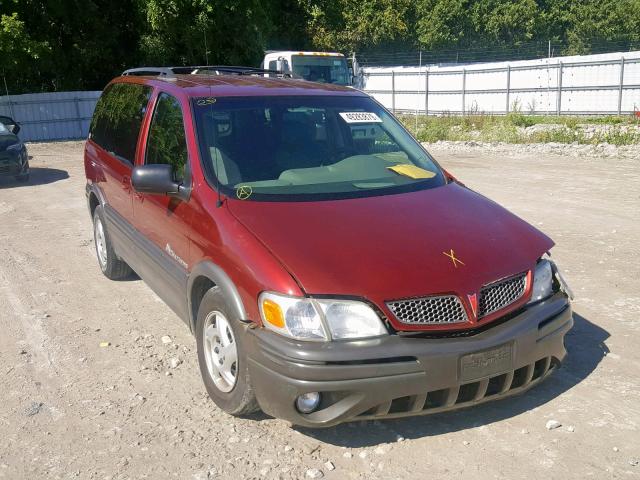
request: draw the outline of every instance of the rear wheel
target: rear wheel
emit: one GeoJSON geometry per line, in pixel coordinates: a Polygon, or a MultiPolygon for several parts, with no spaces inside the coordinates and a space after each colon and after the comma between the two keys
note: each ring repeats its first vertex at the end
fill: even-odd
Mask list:
{"type": "Polygon", "coordinates": [[[222,409],[229,414],[238,416],[250,414],[259,409],[251,384],[244,345],[244,330],[241,323],[232,314],[233,310],[218,287],[214,287],[207,292],[201,301],[198,313],[196,332],[199,365],[205,386],[212,400],[222,409]]]}
{"type": "Polygon", "coordinates": [[[132,270],[125,262],[118,258],[113,248],[110,238],[106,229],[102,207],[98,205],[94,212],[94,240],[98,261],[103,274],[108,278],[112,280],[117,280],[125,278],[132,274],[132,270]]]}

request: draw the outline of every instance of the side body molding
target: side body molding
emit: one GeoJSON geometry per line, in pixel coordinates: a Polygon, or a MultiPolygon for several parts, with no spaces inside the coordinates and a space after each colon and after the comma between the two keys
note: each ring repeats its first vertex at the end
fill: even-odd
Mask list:
{"type": "Polygon", "coordinates": [[[194,285],[196,280],[200,277],[206,277],[222,290],[222,292],[234,309],[234,314],[241,320],[247,320],[247,315],[241,297],[234,283],[224,270],[209,260],[204,260],[194,266],[190,271],[187,283],[188,306],[189,308],[191,330],[195,332],[195,324],[197,320],[197,310],[192,301],[194,285]]]}

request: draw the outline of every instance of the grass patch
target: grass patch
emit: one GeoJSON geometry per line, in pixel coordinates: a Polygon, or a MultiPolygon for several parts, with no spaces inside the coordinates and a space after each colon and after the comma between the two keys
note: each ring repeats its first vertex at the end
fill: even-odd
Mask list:
{"type": "Polygon", "coordinates": [[[489,115],[484,114],[461,116],[454,115],[434,116],[423,116],[401,115],[400,120],[421,142],[454,141],[504,142],[509,143],[567,143],[590,144],[607,143],[617,145],[627,145],[640,144],[640,118],[629,116],[582,117],[570,116],[541,116],[527,115],[516,111],[505,116],[489,115]],[[537,125],[541,126],[538,128],[529,128],[537,125]]]}

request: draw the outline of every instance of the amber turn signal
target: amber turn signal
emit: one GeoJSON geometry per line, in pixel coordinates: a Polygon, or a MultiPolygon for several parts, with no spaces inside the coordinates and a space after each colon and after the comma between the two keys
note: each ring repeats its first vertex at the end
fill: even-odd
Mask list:
{"type": "Polygon", "coordinates": [[[266,299],[262,301],[262,309],[265,320],[269,323],[275,327],[280,328],[284,328],[285,324],[284,317],[281,307],[276,303],[270,300],[266,299]]]}

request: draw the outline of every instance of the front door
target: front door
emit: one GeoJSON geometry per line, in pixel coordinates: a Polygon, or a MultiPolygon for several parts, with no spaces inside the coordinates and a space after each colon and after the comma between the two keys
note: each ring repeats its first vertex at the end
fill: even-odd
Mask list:
{"type": "MultiPolygon", "coordinates": [[[[189,254],[189,239],[188,234],[193,214],[192,207],[189,202],[171,196],[134,193],[134,213],[136,226],[144,238],[149,241],[149,252],[153,257],[155,272],[145,279],[152,287],[182,318],[186,318],[186,284],[189,254]]],[[[174,179],[183,184],[190,184],[189,156],[185,134],[183,110],[180,101],[167,93],[162,92],[157,96],[151,121],[148,131],[144,153],[140,158],[142,164],[168,164],[173,166],[174,179]]]]}

